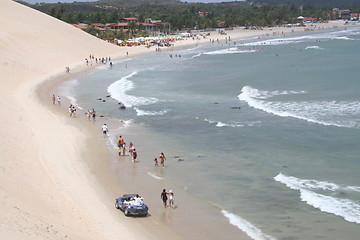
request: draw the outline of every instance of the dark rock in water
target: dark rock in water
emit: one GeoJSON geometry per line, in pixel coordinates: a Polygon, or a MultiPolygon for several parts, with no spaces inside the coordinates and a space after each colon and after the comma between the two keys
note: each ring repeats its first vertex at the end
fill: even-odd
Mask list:
{"type": "Polygon", "coordinates": [[[119,109],[123,109],[122,110],[127,108],[123,105],[119,107],[119,109]]]}
{"type": "Polygon", "coordinates": [[[174,156],[174,158],[179,158],[181,156],[174,156]]]}
{"type": "Polygon", "coordinates": [[[177,160],[180,162],[185,160],[181,158],[180,158],[177,160]]]}
{"type": "Polygon", "coordinates": [[[241,107],[231,107],[231,109],[241,109],[241,107]]]}
{"type": "Polygon", "coordinates": [[[108,98],[111,96],[109,95],[105,96],[108,98]]]}
{"type": "Polygon", "coordinates": [[[216,104],[220,104],[217,102],[213,103],[216,104]]]}
{"type": "Polygon", "coordinates": [[[104,115],[100,115],[101,118],[106,116],[104,116],[104,115]]]}
{"type": "Polygon", "coordinates": [[[204,157],[206,156],[202,155],[198,155],[197,157],[199,158],[204,157]]]}
{"type": "Polygon", "coordinates": [[[102,100],[102,102],[106,102],[106,100],[102,100]]]}
{"type": "Polygon", "coordinates": [[[97,100],[102,100],[102,98],[97,98],[97,100]]]}

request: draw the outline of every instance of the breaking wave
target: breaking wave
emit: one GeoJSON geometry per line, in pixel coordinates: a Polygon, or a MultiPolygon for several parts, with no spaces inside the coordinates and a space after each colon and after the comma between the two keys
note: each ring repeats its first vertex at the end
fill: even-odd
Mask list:
{"type": "Polygon", "coordinates": [[[319,47],[319,46],[308,46],[304,49],[308,50],[306,49],[316,49],[320,50],[324,49],[319,47]]]}
{"type": "Polygon", "coordinates": [[[210,120],[206,118],[203,120],[211,124],[213,124],[217,127],[233,127],[233,128],[237,127],[241,127],[252,126],[258,125],[262,122],[258,121],[250,122],[239,122],[231,121],[226,123],[219,121],[210,120]]]}
{"type": "Polygon", "coordinates": [[[338,191],[349,192],[360,192],[360,186],[340,186],[334,183],[323,181],[312,180],[304,179],[300,179],[295,177],[283,175],[284,174],[280,173],[274,178],[277,182],[279,182],[294,190],[298,190],[300,193],[300,197],[301,201],[308,203],[307,204],[324,212],[330,213],[341,217],[345,219],[346,221],[360,224],[360,204],[356,202],[352,201],[348,199],[329,196],[334,194],[324,195],[327,193],[340,192],[338,191]],[[317,193],[316,190],[321,190],[325,192],[325,194],[321,193],[317,193]]]}
{"type": "Polygon", "coordinates": [[[227,48],[229,49],[225,49],[209,52],[204,53],[204,55],[216,55],[229,54],[246,53],[252,53],[257,51],[255,50],[241,50],[237,48],[227,48]]]}
{"type": "Polygon", "coordinates": [[[158,99],[154,98],[140,97],[127,94],[127,92],[135,88],[134,84],[130,79],[138,74],[138,72],[136,71],[132,73],[111,84],[108,88],[108,92],[111,96],[114,99],[122,103],[127,107],[139,106],[152,104],[158,102],[158,99]]]}
{"type": "Polygon", "coordinates": [[[251,224],[251,223],[240,217],[239,216],[224,210],[221,210],[222,214],[229,219],[230,224],[231,224],[237,227],[247,234],[250,237],[255,240],[275,240],[277,239],[264,233],[259,229],[255,226],[251,224]]]}
{"type": "Polygon", "coordinates": [[[135,107],[136,108],[134,108],[137,113],[137,116],[150,116],[163,115],[167,113],[167,110],[157,111],[147,111],[139,109],[135,107]]]}
{"type": "Polygon", "coordinates": [[[75,106],[80,109],[84,109],[77,105],[77,100],[75,92],[75,88],[79,83],[77,79],[73,79],[63,83],[59,88],[59,95],[66,97],[70,102],[73,106],[75,106]]]}
{"type": "Polygon", "coordinates": [[[262,91],[248,86],[244,86],[241,91],[241,93],[238,97],[240,101],[244,101],[251,107],[282,117],[291,117],[314,123],[330,126],[356,128],[360,127],[360,122],[358,121],[360,114],[360,102],[356,101],[352,102],[348,101],[275,101],[269,101],[270,98],[281,95],[302,94],[307,93],[304,91],[262,91]]]}

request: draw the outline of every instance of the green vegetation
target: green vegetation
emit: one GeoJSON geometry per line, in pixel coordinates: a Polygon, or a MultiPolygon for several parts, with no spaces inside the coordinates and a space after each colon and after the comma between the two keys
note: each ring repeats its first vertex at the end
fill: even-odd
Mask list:
{"type": "MultiPolygon", "coordinates": [[[[264,0],[240,1],[217,3],[188,3],[177,0],[102,0],[95,2],[83,2],[48,4],[37,4],[29,6],[69,23],[84,23],[90,25],[94,23],[116,23],[120,19],[126,17],[137,17],[141,23],[147,18],[169,23],[172,32],[196,29],[202,29],[222,27],[243,26],[270,26],[291,23],[295,23],[300,15],[308,17],[320,18],[323,20],[335,19],[332,13],[332,8],[350,5],[356,7],[355,0],[264,0]]],[[[147,35],[142,31],[141,26],[132,26],[131,33],[103,31],[101,31],[93,27],[86,29],[86,31],[104,39],[111,39],[115,38],[122,39],[136,35],[147,35]]]]}

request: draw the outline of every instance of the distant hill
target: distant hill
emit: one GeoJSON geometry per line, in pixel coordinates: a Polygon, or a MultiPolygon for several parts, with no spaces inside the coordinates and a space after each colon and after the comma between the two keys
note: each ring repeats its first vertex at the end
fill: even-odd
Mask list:
{"type": "Polygon", "coordinates": [[[248,2],[259,3],[265,3],[269,5],[291,5],[291,4],[299,6],[300,5],[310,5],[315,7],[334,8],[359,8],[360,6],[360,0],[248,0],[248,2]]]}

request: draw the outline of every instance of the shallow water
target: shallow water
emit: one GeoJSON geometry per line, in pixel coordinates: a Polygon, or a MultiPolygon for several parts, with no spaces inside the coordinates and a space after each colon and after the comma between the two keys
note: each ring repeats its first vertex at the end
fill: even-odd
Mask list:
{"type": "Polygon", "coordinates": [[[122,60],[114,63],[114,67],[100,66],[87,76],[67,82],[59,89],[82,109],[95,108],[107,117],[128,120],[130,132],[133,124],[140,125],[151,137],[147,141],[161,143],[155,152],[142,155],[155,157],[159,154],[158,149],[165,152],[170,163],[164,172],[153,167],[152,159],[140,163],[148,169],[149,176],[175,181],[187,191],[223,209],[222,213],[229,219],[229,223],[237,226],[254,239],[356,239],[360,232],[360,168],[358,143],[360,139],[360,86],[359,77],[360,28],[332,32],[319,32],[268,38],[232,41],[228,43],[215,44],[182,51],[154,53],[139,58],[122,60]],[[122,102],[128,109],[120,111],[118,102],[122,102]]]}

